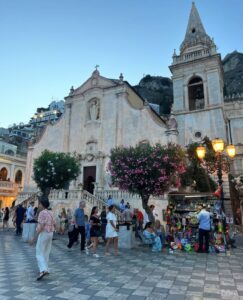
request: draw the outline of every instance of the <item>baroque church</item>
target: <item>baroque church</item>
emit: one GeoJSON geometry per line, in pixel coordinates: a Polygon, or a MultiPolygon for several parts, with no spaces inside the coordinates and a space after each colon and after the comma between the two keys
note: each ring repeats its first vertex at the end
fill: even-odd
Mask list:
{"type": "Polygon", "coordinates": [[[25,179],[25,190],[30,191],[35,185],[32,178],[33,162],[40,155],[42,151],[46,149],[59,152],[76,152],[80,158],[80,162],[81,174],[75,185],[82,185],[85,190],[93,193],[93,182],[95,182],[97,188],[109,188],[109,175],[107,171],[107,167],[109,160],[110,150],[115,147],[122,146],[134,146],[139,143],[149,143],[154,144],[159,143],[165,145],[169,142],[177,142],[177,138],[178,130],[169,124],[173,123],[173,118],[166,123],[160,116],[133,88],[129,83],[123,80],[122,73],[118,79],[109,79],[101,76],[97,68],[90,78],[77,89],[71,88],[70,93],[65,99],[65,112],[58,122],[53,125],[47,126],[40,140],[29,148],[27,159],[27,169],[25,179]]]}
{"type": "Polygon", "coordinates": [[[173,112],[168,121],[160,116],[134,89],[128,82],[123,80],[122,73],[118,79],[111,79],[101,76],[97,68],[92,74],[90,78],[77,89],[71,88],[69,95],[65,99],[65,112],[56,124],[47,126],[45,131],[39,141],[29,147],[25,178],[25,191],[29,191],[36,187],[32,178],[33,161],[45,149],[62,152],[76,152],[80,157],[81,174],[74,186],[82,185],[84,189],[92,192],[94,181],[97,187],[105,189],[109,186],[109,178],[107,181],[107,166],[111,149],[120,146],[133,146],[139,143],[159,143],[164,145],[170,142],[178,143],[184,146],[192,142],[200,141],[205,135],[212,139],[218,137],[224,139],[227,143],[236,145],[237,155],[234,162],[235,174],[243,170],[243,154],[241,143],[243,139],[243,102],[240,95],[237,99],[229,99],[224,96],[224,76],[222,66],[221,57],[213,40],[206,32],[194,3],[193,2],[185,36],[178,55],[174,51],[172,63],[169,68],[172,74],[174,101],[173,112]]]}

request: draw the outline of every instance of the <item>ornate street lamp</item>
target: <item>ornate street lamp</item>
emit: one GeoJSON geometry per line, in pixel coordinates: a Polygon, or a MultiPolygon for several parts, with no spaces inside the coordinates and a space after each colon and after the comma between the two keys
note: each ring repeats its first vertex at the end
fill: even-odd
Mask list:
{"type": "Polygon", "coordinates": [[[230,158],[234,158],[236,153],[236,150],[234,145],[229,145],[226,147],[226,151],[228,155],[230,158]]]}
{"type": "MultiPolygon", "coordinates": [[[[212,140],[212,146],[216,154],[217,160],[217,170],[218,182],[220,189],[221,193],[220,197],[222,201],[224,200],[223,191],[222,169],[222,154],[225,148],[225,145],[223,140],[218,138],[212,140]]],[[[230,158],[234,158],[234,157],[236,153],[235,146],[233,145],[228,145],[226,148],[226,152],[230,158]]],[[[205,156],[206,151],[205,147],[201,146],[199,146],[198,148],[197,146],[196,152],[199,159],[203,159],[205,156]]]]}
{"type": "Polygon", "coordinates": [[[205,147],[201,146],[199,146],[196,148],[196,152],[199,159],[203,159],[205,157],[206,151],[205,147]]]}
{"type": "Polygon", "coordinates": [[[224,141],[221,139],[215,138],[217,139],[212,140],[212,146],[215,152],[218,153],[222,153],[224,149],[224,141]]]}

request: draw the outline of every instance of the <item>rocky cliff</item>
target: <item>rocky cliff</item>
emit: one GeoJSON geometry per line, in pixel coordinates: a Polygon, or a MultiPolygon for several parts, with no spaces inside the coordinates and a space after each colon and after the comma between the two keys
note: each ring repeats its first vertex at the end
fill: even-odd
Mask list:
{"type": "Polygon", "coordinates": [[[149,102],[157,104],[161,105],[160,106],[160,114],[169,114],[170,112],[170,108],[173,101],[173,93],[172,80],[166,77],[158,76],[154,76],[146,75],[145,77],[141,79],[138,85],[134,86],[136,90],[143,98],[149,102]]]}
{"type": "Polygon", "coordinates": [[[225,90],[225,94],[228,95],[243,93],[243,53],[242,53],[235,51],[225,56],[227,57],[222,60],[224,72],[225,90]]]}
{"type": "MultiPolygon", "coordinates": [[[[134,87],[139,94],[145,99],[149,102],[161,105],[160,106],[160,114],[169,114],[171,105],[173,102],[173,88],[172,81],[170,78],[159,76],[153,76],[147,75],[140,80],[139,84],[134,87]]],[[[235,51],[225,56],[222,62],[224,71],[225,88],[225,94],[228,95],[243,93],[243,53],[235,51]]]]}

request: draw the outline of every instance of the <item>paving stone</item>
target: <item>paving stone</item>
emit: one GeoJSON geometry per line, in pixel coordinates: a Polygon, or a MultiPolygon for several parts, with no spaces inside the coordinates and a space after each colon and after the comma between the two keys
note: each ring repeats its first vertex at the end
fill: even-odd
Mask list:
{"type": "Polygon", "coordinates": [[[119,257],[106,257],[102,256],[104,252],[103,246],[99,245],[98,252],[102,255],[98,260],[84,254],[80,254],[79,247],[74,247],[72,253],[66,252],[67,237],[59,237],[53,243],[50,259],[51,274],[39,282],[35,281],[38,271],[35,255],[35,248],[14,237],[13,232],[0,232],[0,300],[28,299],[35,300],[62,300],[66,299],[79,300],[96,300],[107,299],[111,300],[144,299],[150,300],[173,299],[203,300],[210,299],[243,299],[243,249],[239,248],[232,251],[230,256],[226,255],[209,255],[180,252],[170,256],[167,252],[152,254],[150,249],[139,248],[132,250],[122,250],[119,257]]]}
{"type": "Polygon", "coordinates": [[[130,289],[122,288],[117,291],[117,292],[121,294],[125,294],[130,295],[134,292],[134,289],[130,289]]]}
{"type": "Polygon", "coordinates": [[[203,295],[203,299],[208,298],[213,299],[211,298],[216,299],[221,299],[221,295],[216,293],[214,293],[204,292],[203,295]]]}

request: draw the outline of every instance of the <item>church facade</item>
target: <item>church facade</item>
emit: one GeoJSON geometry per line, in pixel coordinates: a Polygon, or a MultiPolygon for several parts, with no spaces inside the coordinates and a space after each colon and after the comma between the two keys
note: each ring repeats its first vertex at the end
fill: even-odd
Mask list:
{"type": "Polygon", "coordinates": [[[143,100],[129,84],[128,82],[124,81],[122,74],[118,80],[106,78],[100,75],[98,70],[95,70],[90,78],[82,85],[76,89],[71,88],[70,93],[65,99],[65,112],[57,123],[53,125],[48,125],[39,141],[33,145],[29,147],[27,162],[25,181],[25,191],[29,191],[35,187],[32,177],[33,163],[35,158],[39,156],[43,150],[47,149],[51,151],[77,153],[80,158],[80,163],[81,173],[74,186],[83,186],[84,189],[92,192],[93,188],[93,181],[100,188],[109,188],[109,179],[107,175],[107,167],[109,160],[110,150],[115,147],[122,146],[134,146],[139,143],[149,143],[154,144],[159,143],[165,145],[170,141],[177,142],[178,130],[165,122],[147,102],[143,100]]]}
{"type": "Polygon", "coordinates": [[[211,140],[217,137],[223,139],[229,144],[235,144],[237,154],[234,160],[234,174],[241,174],[243,169],[243,95],[224,95],[224,76],[221,58],[213,39],[206,33],[195,4],[193,3],[185,36],[178,55],[174,51],[173,60],[170,69],[172,74],[174,102],[173,107],[173,113],[167,122],[157,114],[155,110],[124,80],[122,75],[117,79],[109,79],[100,75],[98,70],[94,71],[89,79],[76,89],[71,88],[70,93],[65,99],[65,112],[56,124],[48,125],[39,141],[33,145],[29,147],[25,178],[25,191],[36,188],[32,178],[33,161],[46,149],[59,152],[76,152],[80,158],[81,175],[73,185],[82,185],[84,189],[92,192],[94,181],[98,187],[105,189],[109,187],[109,179],[107,175],[107,166],[111,149],[120,146],[134,146],[139,143],[148,142],[152,144],[160,143],[164,145],[170,142],[177,142],[184,146],[194,142],[199,142],[207,135],[211,140]]]}
{"type": "Polygon", "coordinates": [[[187,27],[185,37],[180,47],[180,52],[178,56],[174,50],[172,63],[170,69],[172,73],[174,102],[173,109],[178,124],[179,132],[179,143],[182,145],[187,145],[193,142],[200,142],[203,137],[208,136],[210,139],[219,138],[223,139],[226,143],[235,145],[237,154],[234,161],[233,173],[238,174],[242,173],[243,169],[243,158],[242,154],[243,138],[243,95],[225,95],[224,90],[224,75],[221,58],[213,39],[209,37],[205,30],[194,2],[193,2],[187,27]]]}

